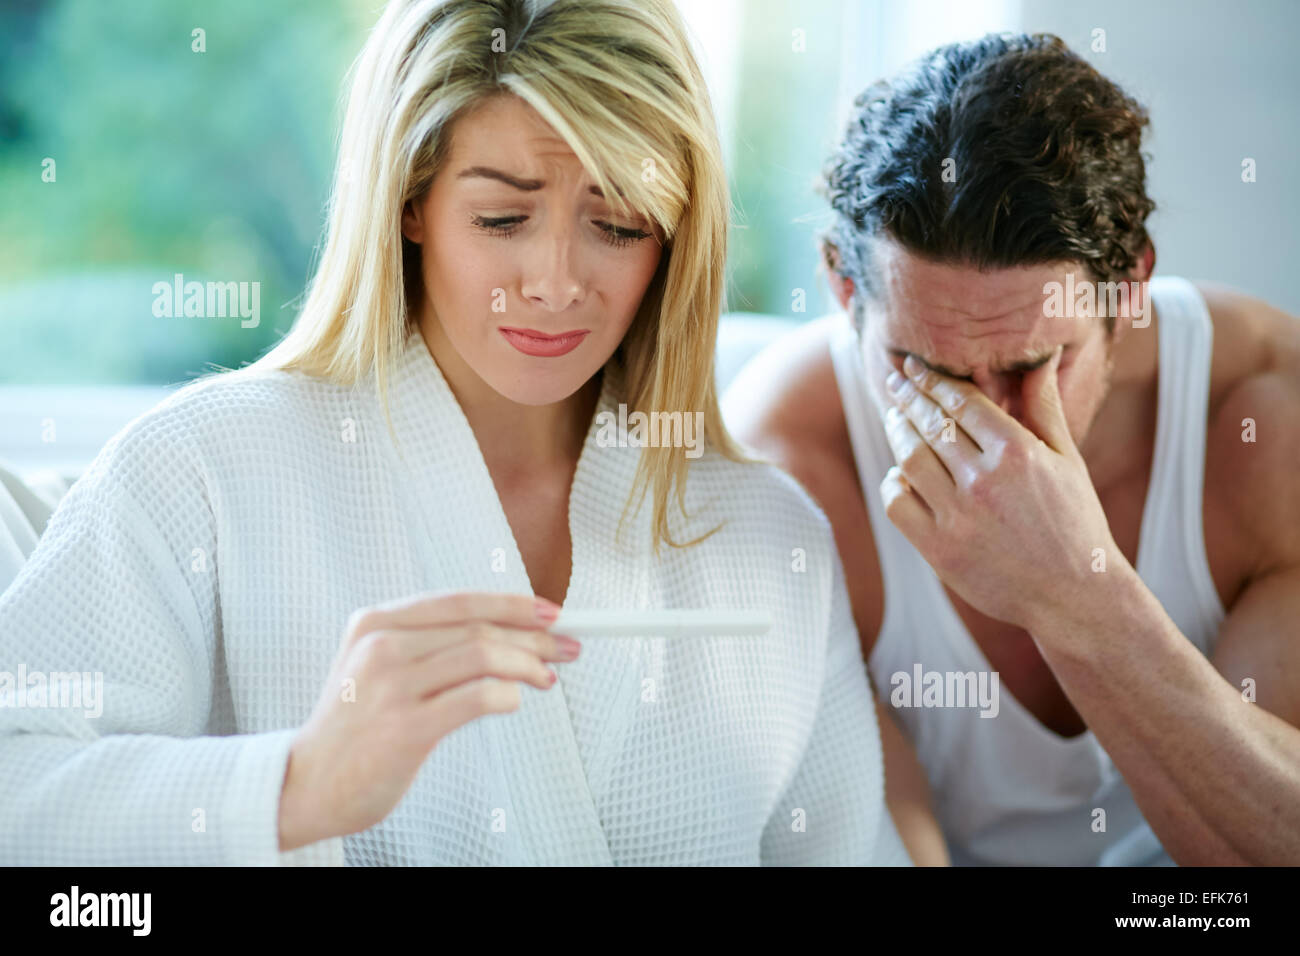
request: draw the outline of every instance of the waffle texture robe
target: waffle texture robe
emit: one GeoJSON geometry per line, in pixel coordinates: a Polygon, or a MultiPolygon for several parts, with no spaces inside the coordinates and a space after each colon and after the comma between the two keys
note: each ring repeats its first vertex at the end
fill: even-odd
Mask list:
{"type": "Polygon", "coordinates": [[[776,624],[766,637],[587,638],[578,661],[555,665],[560,679],[546,692],[523,684],[520,710],[475,720],[441,740],[394,811],[377,826],[282,853],[277,845],[278,805],[291,741],[319,698],[350,614],[357,608],[439,589],[532,592],[517,546],[471,428],[418,331],[411,331],[392,371],[390,404],[397,441],[390,436],[372,381],[345,388],[296,373],[245,370],[190,384],[118,432],[64,497],[34,552],[0,599],[0,671],[10,675],[0,690],[0,864],[656,865],[908,863],[884,804],[881,749],[872,696],[828,524],[795,483],[768,465],[732,463],[708,451],[691,463],[680,536],[722,527],[698,546],[652,553],[649,502],[620,525],[641,449],[608,429],[621,400],[618,373],[604,372],[600,400],[571,490],[572,571],[566,608],[766,608],[776,624]]]}

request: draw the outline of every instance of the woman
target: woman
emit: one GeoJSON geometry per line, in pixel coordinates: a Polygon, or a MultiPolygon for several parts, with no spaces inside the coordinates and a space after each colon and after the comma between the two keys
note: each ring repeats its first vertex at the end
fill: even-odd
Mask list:
{"type": "Polygon", "coordinates": [[[727,195],[707,92],[671,3],[398,0],[388,6],[355,67],[325,248],[304,310],[286,339],[254,366],[195,382],[123,429],[70,492],[20,576],[0,600],[0,650],[32,671],[103,673],[103,716],[36,707],[0,711],[0,858],[16,862],[463,864],[907,863],[884,803],[879,727],[828,526],[806,496],[775,469],[743,461],[719,422],[711,363],[723,281],[727,195]],[[571,640],[549,633],[559,608],[768,608],[775,625],[765,638],[571,640]],[[703,413],[705,450],[598,440],[595,419],[625,410],[703,413]]]}

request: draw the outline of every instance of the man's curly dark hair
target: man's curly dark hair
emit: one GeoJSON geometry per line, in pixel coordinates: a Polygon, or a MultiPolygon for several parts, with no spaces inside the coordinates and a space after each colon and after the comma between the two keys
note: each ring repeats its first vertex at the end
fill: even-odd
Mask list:
{"type": "MultiPolygon", "coordinates": [[[[1146,194],[1141,135],[1149,120],[1145,109],[1053,35],[991,34],[975,41],[948,45],[931,51],[897,76],[873,84],[855,100],[853,117],[837,150],[826,165],[820,190],[833,207],[834,221],[822,238],[828,266],[852,281],[865,297],[873,294],[870,239],[885,233],[915,255],[987,269],[1066,260],[1082,263],[1096,281],[1120,281],[1129,275],[1149,242],[1145,221],[1156,205],[1146,194]]],[[[861,326],[861,299],[856,293],[852,319],[861,326]]]]}

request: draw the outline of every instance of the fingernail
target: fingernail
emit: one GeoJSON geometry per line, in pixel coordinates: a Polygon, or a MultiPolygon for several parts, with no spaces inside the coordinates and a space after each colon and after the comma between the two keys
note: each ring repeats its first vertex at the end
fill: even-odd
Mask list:
{"type": "Polygon", "coordinates": [[[556,635],[555,638],[560,659],[564,661],[570,661],[574,660],[578,657],[581,650],[581,644],[573,639],[563,636],[556,635]]]}
{"type": "Polygon", "coordinates": [[[900,388],[904,380],[903,376],[896,370],[891,370],[886,380],[887,386],[891,392],[897,392],[900,388]]]}
{"type": "Polygon", "coordinates": [[[918,377],[923,370],[923,367],[915,357],[909,354],[904,361],[904,372],[910,377],[918,377]]]}
{"type": "Polygon", "coordinates": [[[553,623],[558,617],[560,609],[551,602],[544,599],[535,599],[535,615],[538,620],[547,623],[553,623]]]}
{"type": "Polygon", "coordinates": [[[548,675],[548,686],[554,686],[558,678],[557,674],[554,670],[547,669],[548,675]]]}

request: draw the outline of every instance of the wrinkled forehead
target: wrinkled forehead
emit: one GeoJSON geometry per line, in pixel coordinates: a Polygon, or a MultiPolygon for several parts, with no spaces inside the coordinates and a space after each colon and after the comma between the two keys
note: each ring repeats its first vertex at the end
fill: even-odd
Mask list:
{"type": "Polygon", "coordinates": [[[913,254],[894,243],[882,241],[873,250],[874,290],[865,327],[890,352],[913,354],[932,367],[962,378],[977,370],[997,372],[1022,370],[1043,360],[1059,345],[1077,345],[1100,325],[1092,314],[1061,316],[1047,308],[1051,283],[1085,282],[1081,265],[1067,262],[984,270],[966,264],[934,261],[913,254]]]}
{"type": "Polygon", "coordinates": [[[567,142],[532,108],[516,97],[499,94],[489,98],[457,118],[448,133],[448,165],[479,165],[505,168],[510,167],[533,173],[544,171],[574,179],[583,177],[585,173],[577,156],[567,142]]]}
{"type": "Polygon", "coordinates": [[[453,171],[447,182],[476,189],[499,189],[502,183],[524,195],[536,195],[544,191],[596,196],[621,213],[645,217],[662,237],[663,218],[669,214],[663,196],[653,195],[642,176],[613,176],[617,170],[629,168],[627,163],[608,162],[601,166],[609,193],[571,145],[535,110],[516,95],[500,94],[488,98],[457,119],[451,128],[446,166],[453,171]],[[479,174],[485,169],[492,171],[487,176],[479,174]]]}

